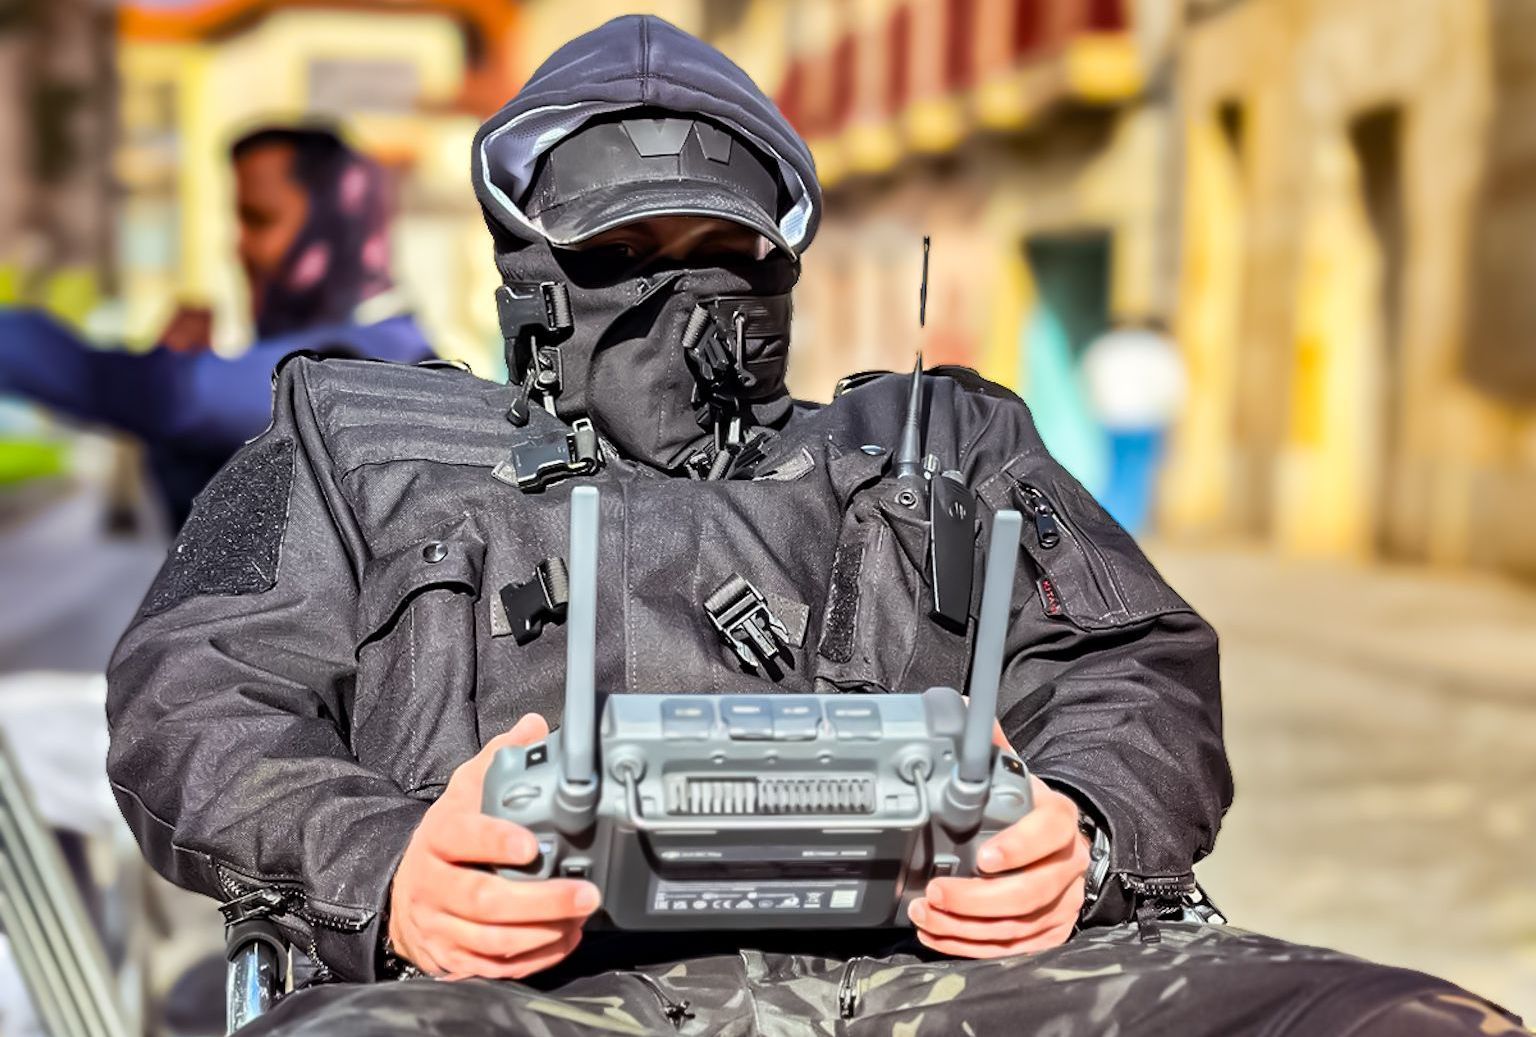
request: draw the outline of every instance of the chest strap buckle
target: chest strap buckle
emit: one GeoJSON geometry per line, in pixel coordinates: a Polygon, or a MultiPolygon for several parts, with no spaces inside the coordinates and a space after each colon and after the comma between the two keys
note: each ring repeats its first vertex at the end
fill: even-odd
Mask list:
{"type": "Polygon", "coordinates": [[[492,636],[511,635],[517,644],[525,645],[538,638],[546,624],[563,622],[569,600],[569,579],[567,567],[563,558],[557,556],[543,560],[536,566],[533,577],[524,583],[507,585],[501,588],[493,602],[492,613],[492,636]]]}
{"type": "Polygon", "coordinates": [[[601,465],[596,432],[590,420],[583,418],[575,421],[569,430],[530,440],[513,447],[510,458],[498,464],[492,472],[492,476],[525,492],[535,492],[561,479],[594,473],[601,465]]]}
{"type": "Polygon", "coordinates": [[[716,629],[746,667],[756,670],[771,670],[791,639],[784,624],[773,612],[763,594],[749,581],[739,575],[733,575],[706,599],[704,607],[716,629]]]}

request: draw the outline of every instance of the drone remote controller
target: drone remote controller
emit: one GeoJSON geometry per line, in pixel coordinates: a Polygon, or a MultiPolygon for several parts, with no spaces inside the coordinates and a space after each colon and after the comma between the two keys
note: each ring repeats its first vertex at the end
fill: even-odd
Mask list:
{"type": "Polygon", "coordinates": [[[933,688],[921,694],[624,694],[605,696],[600,712],[594,684],[598,499],[596,488],[580,487],[572,492],[566,702],[562,729],[547,742],[499,750],[484,780],[483,810],[523,825],[537,836],[540,853],[529,867],[497,869],[507,879],[584,878],[602,891],[602,907],[587,926],[640,930],[879,927],[909,924],[907,909],[933,877],[975,875],[974,850],[1031,810],[1030,779],[1020,758],[991,740],[1021,522],[1019,512],[1001,511],[994,520],[973,662],[969,706],[954,688],[933,688]]]}

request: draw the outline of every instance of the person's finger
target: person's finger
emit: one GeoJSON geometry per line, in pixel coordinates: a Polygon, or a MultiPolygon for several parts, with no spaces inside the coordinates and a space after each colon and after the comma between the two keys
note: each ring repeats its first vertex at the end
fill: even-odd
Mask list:
{"type": "Polygon", "coordinates": [[[983,942],[1008,942],[1037,936],[1066,922],[1074,922],[1080,912],[1084,896],[1083,889],[1067,886],[1054,901],[1029,914],[1005,919],[980,919],[951,914],[934,907],[924,898],[915,901],[909,910],[909,915],[915,927],[931,936],[983,942]]]}
{"type": "Polygon", "coordinates": [[[956,957],[979,959],[997,958],[1037,952],[1054,948],[1066,942],[1071,932],[1071,924],[1066,924],[1030,938],[999,942],[971,941],[932,936],[918,930],[918,940],[933,950],[956,957]]]}
{"type": "Polygon", "coordinates": [[[434,902],[445,912],[470,921],[486,924],[543,923],[586,919],[600,904],[600,894],[596,886],[583,880],[559,879],[520,881],[465,867],[442,866],[431,875],[437,886],[434,902]]]}
{"type": "Polygon", "coordinates": [[[1007,738],[1002,728],[999,720],[994,719],[992,734],[992,744],[1003,749],[1012,750],[1012,747],[1007,738]]]}
{"type": "Polygon", "coordinates": [[[478,805],[485,775],[497,752],[504,747],[531,745],[547,738],[550,731],[547,721],[538,713],[529,713],[520,718],[511,729],[487,741],[478,753],[455,770],[443,794],[443,798],[472,798],[478,805]]]}
{"type": "Polygon", "coordinates": [[[989,839],[979,848],[976,860],[978,870],[991,874],[1013,871],[1053,857],[1066,847],[1078,842],[1078,809],[1074,801],[1031,777],[1034,805],[1030,812],[989,839]]]}
{"type": "Polygon", "coordinates": [[[465,953],[481,958],[503,961],[556,946],[570,934],[570,930],[581,923],[573,921],[534,924],[488,925],[446,915],[434,919],[433,927],[436,940],[465,953]]]}
{"type": "Polygon", "coordinates": [[[467,956],[457,963],[461,968],[449,971],[441,978],[451,981],[468,978],[482,977],[496,979],[520,979],[551,968],[569,956],[578,945],[582,937],[582,930],[578,927],[566,934],[554,945],[508,959],[497,959],[467,956]]]}
{"type": "Polygon", "coordinates": [[[450,863],[523,865],[532,861],[538,854],[538,841],[531,832],[512,821],[466,810],[462,811],[446,811],[434,817],[422,834],[431,853],[439,859],[450,863]]]}
{"type": "Polygon", "coordinates": [[[985,919],[1014,918],[1031,913],[1055,901],[1064,889],[1081,884],[1087,863],[1087,853],[1079,840],[1055,854],[1024,869],[1000,876],[963,879],[947,878],[934,880],[928,884],[924,894],[930,905],[953,915],[985,919]]]}

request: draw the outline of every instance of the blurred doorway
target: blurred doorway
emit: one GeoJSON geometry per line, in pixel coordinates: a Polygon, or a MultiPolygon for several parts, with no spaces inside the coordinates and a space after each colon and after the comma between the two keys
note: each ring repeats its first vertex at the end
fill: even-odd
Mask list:
{"type": "Polygon", "coordinates": [[[1393,520],[1410,504],[1402,500],[1403,478],[1402,414],[1403,410],[1402,295],[1406,247],[1402,179],[1402,116],[1398,107],[1375,109],[1356,118],[1350,126],[1350,137],[1359,173],[1360,192],[1378,257],[1378,271],[1376,336],[1377,390],[1375,403],[1378,444],[1374,485],[1374,550],[1381,555],[1403,556],[1409,551],[1393,520]]]}
{"type": "Polygon", "coordinates": [[[1020,384],[1027,386],[1025,393],[1041,435],[1050,452],[1093,494],[1102,490],[1108,469],[1103,435],[1091,415],[1079,376],[1079,363],[1083,350],[1109,326],[1113,238],[1105,230],[1074,233],[1030,236],[1024,244],[1026,259],[1036,287],[1036,306],[1026,315],[1022,332],[1020,384]]]}
{"type": "Polygon", "coordinates": [[[1315,149],[1296,298],[1289,431],[1277,473],[1276,538],[1281,547],[1296,553],[1371,558],[1401,547],[1401,538],[1388,537],[1393,517],[1406,518],[1400,494],[1409,488],[1396,474],[1402,453],[1399,398],[1401,394],[1400,305],[1404,244],[1400,170],[1401,118],[1394,109],[1370,110],[1321,140],[1315,149]]]}

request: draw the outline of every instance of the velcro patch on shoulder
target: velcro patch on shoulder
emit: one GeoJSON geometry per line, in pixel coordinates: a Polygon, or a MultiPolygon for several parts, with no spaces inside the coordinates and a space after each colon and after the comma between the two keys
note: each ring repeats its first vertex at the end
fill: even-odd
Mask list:
{"type": "Polygon", "coordinates": [[[859,580],[862,567],[864,543],[861,537],[839,544],[835,555],[818,653],[831,662],[846,663],[852,660],[855,630],[859,601],[859,580]]]}
{"type": "Polygon", "coordinates": [[[199,494],[145,600],[140,617],[154,616],[199,595],[240,595],[268,591],[276,584],[281,543],[286,529],[294,461],[294,445],[291,439],[279,438],[253,444],[236,455],[199,494]]]}

